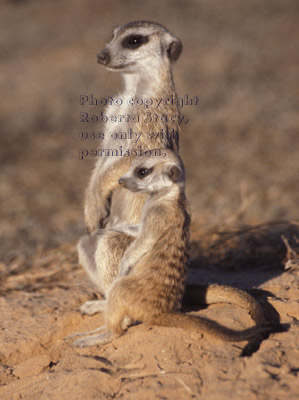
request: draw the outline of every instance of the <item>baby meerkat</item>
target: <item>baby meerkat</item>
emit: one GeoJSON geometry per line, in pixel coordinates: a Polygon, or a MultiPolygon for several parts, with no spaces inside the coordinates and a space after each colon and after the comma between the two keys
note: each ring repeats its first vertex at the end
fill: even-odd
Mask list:
{"type": "MultiPolygon", "coordinates": [[[[241,331],[236,331],[220,326],[215,322],[204,318],[187,315],[179,312],[185,284],[188,255],[190,218],[187,210],[184,189],[185,184],[183,164],[179,156],[172,151],[164,148],[161,153],[166,156],[136,157],[133,162],[128,172],[119,179],[119,184],[125,189],[135,193],[143,193],[148,195],[147,199],[142,211],[141,225],[116,225],[115,229],[135,237],[127,249],[121,261],[118,276],[113,282],[108,290],[106,303],[104,308],[106,324],[105,331],[101,334],[87,337],[75,341],[74,344],[81,347],[108,343],[124,333],[124,328],[130,323],[139,321],[154,325],[178,327],[211,334],[224,340],[237,341],[250,339],[258,333],[266,329],[260,325],[241,331]]],[[[218,300],[223,300],[223,287],[216,285],[209,288],[215,299],[218,290],[218,300]]],[[[240,306],[248,307],[246,300],[252,296],[243,297],[240,293],[240,306]]]]}

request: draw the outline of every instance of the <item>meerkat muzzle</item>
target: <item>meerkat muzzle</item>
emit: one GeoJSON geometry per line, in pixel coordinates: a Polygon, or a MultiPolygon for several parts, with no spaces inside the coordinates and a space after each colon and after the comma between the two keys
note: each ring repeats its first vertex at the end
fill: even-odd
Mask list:
{"type": "Polygon", "coordinates": [[[106,49],[102,50],[97,56],[97,62],[103,65],[107,65],[110,61],[110,55],[108,50],[106,49]]]}

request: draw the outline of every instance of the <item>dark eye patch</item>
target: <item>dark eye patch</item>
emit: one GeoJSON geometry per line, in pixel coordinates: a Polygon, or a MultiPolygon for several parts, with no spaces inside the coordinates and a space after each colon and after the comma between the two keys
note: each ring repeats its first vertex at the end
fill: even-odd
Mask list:
{"type": "Polygon", "coordinates": [[[146,168],[136,168],[134,172],[136,176],[140,179],[142,179],[150,174],[153,170],[153,168],[148,169],[146,168]]]}
{"type": "Polygon", "coordinates": [[[149,39],[148,36],[138,35],[133,34],[128,36],[123,39],[121,44],[123,48],[133,49],[137,49],[138,48],[142,45],[148,42],[149,39]]]}

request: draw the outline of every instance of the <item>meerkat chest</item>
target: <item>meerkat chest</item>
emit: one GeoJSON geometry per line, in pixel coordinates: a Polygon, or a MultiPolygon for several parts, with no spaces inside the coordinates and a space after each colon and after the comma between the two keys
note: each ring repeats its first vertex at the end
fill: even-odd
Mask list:
{"type": "Polygon", "coordinates": [[[131,148],[141,146],[145,148],[155,148],[159,145],[178,140],[178,125],[180,116],[174,112],[173,107],[154,107],[145,103],[146,100],[152,100],[149,94],[134,97],[130,94],[126,94],[118,97],[119,101],[118,104],[114,103],[108,106],[101,115],[100,119],[104,127],[104,147],[110,149],[120,148],[124,151],[131,148]]]}
{"type": "Polygon", "coordinates": [[[142,119],[136,108],[129,105],[129,96],[120,96],[118,97],[120,105],[113,104],[108,106],[103,113],[102,123],[104,124],[104,146],[107,148],[117,148],[121,146],[123,150],[129,149],[133,145],[137,145],[140,139],[141,133],[139,130],[139,124],[141,119],[142,119]]]}

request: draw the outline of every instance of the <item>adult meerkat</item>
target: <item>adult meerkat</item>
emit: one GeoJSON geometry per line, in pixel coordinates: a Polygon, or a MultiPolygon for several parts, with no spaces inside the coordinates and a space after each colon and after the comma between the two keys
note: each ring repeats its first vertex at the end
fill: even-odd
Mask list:
{"type": "MultiPolygon", "coordinates": [[[[267,328],[260,326],[255,326],[246,330],[238,331],[223,327],[208,319],[187,315],[179,312],[185,284],[188,254],[190,217],[187,211],[184,190],[184,168],[180,157],[171,150],[164,150],[165,157],[136,157],[127,173],[119,179],[119,184],[125,189],[134,194],[141,193],[148,195],[147,200],[143,208],[141,221],[140,225],[116,226],[113,229],[132,235],[135,239],[128,247],[121,261],[118,276],[111,285],[107,294],[107,300],[104,308],[106,324],[104,333],[77,340],[73,343],[81,347],[108,343],[124,333],[124,328],[130,323],[140,321],[156,325],[178,327],[208,333],[224,340],[237,341],[250,339],[267,328]]],[[[261,311],[255,301],[248,295],[244,297],[244,292],[232,290],[236,298],[236,293],[240,293],[241,305],[248,307],[248,301],[252,306],[250,310],[257,321],[261,323],[261,311]]],[[[224,300],[221,296],[221,286],[212,285],[209,290],[214,294],[213,303],[218,292],[218,300],[224,300]]]]}
{"type": "MultiPolygon", "coordinates": [[[[117,97],[122,99],[122,106],[110,105],[105,111],[105,115],[123,115],[128,114],[138,116],[138,122],[131,122],[106,123],[104,143],[103,148],[117,148],[122,145],[123,152],[134,152],[139,145],[144,151],[161,147],[173,149],[177,153],[179,149],[179,134],[180,130],[178,120],[180,113],[175,101],[177,97],[172,74],[172,65],[179,57],[182,50],[182,45],[180,40],[163,26],[154,22],[144,21],[136,21],[114,29],[112,41],[98,55],[98,62],[103,65],[109,70],[121,72],[124,79],[125,87],[123,93],[117,97]],[[133,140],[119,139],[110,139],[109,132],[128,132],[129,128],[140,135],[138,142],[134,144],[133,140]],[[154,105],[149,105],[145,108],[134,105],[128,105],[128,99],[164,99],[156,109],[154,105]],[[174,132],[170,135],[156,135],[149,139],[148,134],[162,132],[174,132]],[[157,114],[159,119],[150,121],[149,115],[157,114]],[[162,114],[168,118],[161,119],[162,114]]],[[[111,284],[118,274],[119,263],[126,249],[133,239],[130,235],[110,230],[114,225],[122,223],[128,225],[140,222],[141,211],[147,196],[143,194],[134,194],[118,185],[118,180],[130,167],[132,157],[106,157],[99,158],[91,177],[85,196],[85,222],[89,235],[82,238],[78,245],[79,260],[91,278],[96,284],[101,294],[105,295],[111,284]]],[[[100,303],[88,302],[82,310],[89,314],[102,309],[100,303]]]]}
{"type": "MultiPolygon", "coordinates": [[[[142,133],[140,139],[145,150],[161,147],[169,147],[177,153],[179,145],[177,137],[158,137],[149,140],[145,132],[150,131],[157,132],[162,129],[180,133],[178,121],[162,122],[160,118],[156,123],[145,122],[145,113],[152,112],[168,115],[179,115],[179,111],[176,105],[162,102],[158,109],[134,107],[126,105],[126,98],[176,98],[175,88],[172,76],[172,63],[178,59],[182,50],[182,45],[179,39],[161,25],[146,21],[136,21],[115,29],[113,39],[98,56],[98,61],[110,70],[122,72],[125,83],[125,89],[122,95],[123,101],[122,107],[111,106],[106,110],[106,114],[123,114],[127,112],[140,115],[140,120],[138,124],[122,123],[107,126],[104,145],[108,148],[115,145],[115,140],[110,140],[108,134],[110,129],[114,131],[124,131],[130,128],[142,133]]],[[[142,208],[148,195],[140,193],[133,193],[118,186],[118,180],[130,167],[132,157],[101,157],[97,163],[92,175],[86,194],[85,207],[85,222],[91,235],[82,237],[78,244],[79,260],[98,289],[101,294],[107,297],[107,293],[114,280],[118,276],[120,263],[127,248],[135,239],[133,230],[124,230],[124,226],[140,222],[142,208]],[[123,231],[116,231],[113,227],[122,225],[123,231]],[[107,229],[101,229],[98,233],[99,223],[107,229]]],[[[263,315],[259,305],[252,297],[237,289],[218,285],[192,287],[189,298],[196,296],[202,303],[207,304],[219,302],[232,302],[248,309],[257,323],[263,321],[263,315]]],[[[104,310],[105,302],[100,300],[86,302],[80,309],[82,313],[90,315],[104,310]]],[[[122,140],[121,145],[128,149],[133,146],[131,141],[122,140]]]]}

